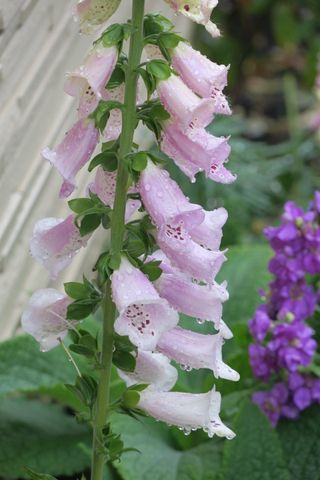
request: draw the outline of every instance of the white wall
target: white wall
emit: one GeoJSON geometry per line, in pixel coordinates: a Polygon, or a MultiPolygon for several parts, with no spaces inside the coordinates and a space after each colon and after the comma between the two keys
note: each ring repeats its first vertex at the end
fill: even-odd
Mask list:
{"type": "MultiPolygon", "coordinates": [[[[52,285],[46,272],[29,256],[28,245],[33,225],[38,219],[49,216],[63,216],[66,212],[65,202],[60,201],[57,197],[61,181],[59,175],[41,157],[39,152],[46,145],[53,146],[70,126],[75,118],[75,103],[63,93],[64,72],[78,65],[89,46],[91,39],[77,34],[77,26],[72,19],[72,7],[75,0],[0,0],[0,313],[0,340],[7,338],[13,334],[19,324],[22,309],[31,293],[36,289],[52,285]]],[[[83,268],[87,270],[99,253],[101,237],[92,240],[87,249],[78,256],[59,282],[79,278],[83,268]]],[[[121,7],[112,20],[117,21],[128,17],[131,4],[130,0],[123,0],[121,7]]],[[[147,0],[148,11],[157,9],[170,16],[171,12],[158,0],[147,0]]],[[[83,187],[88,182],[85,170],[80,176],[80,183],[83,187]]],[[[178,29],[184,30],[188,24],[180,18],[178,29]]]]}

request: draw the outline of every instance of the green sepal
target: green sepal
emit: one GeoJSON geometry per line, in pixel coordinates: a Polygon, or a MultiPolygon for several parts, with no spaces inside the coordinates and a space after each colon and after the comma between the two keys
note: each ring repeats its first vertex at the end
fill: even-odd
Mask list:
{"type": "Polygon", "coordinates": [[[166,61],[158,59],[154,60],[152,60],[146,64],[146,71],[151,75],[158,80],[164,80],[168,79],[171,75],[172,71],[170,67],[167,63],[166,61]]]}
{"type": "Polygon", "coordinates": [[[124,351],[118,350],[116,349],[113,353],[113,364],[118,368],[126,372],[133,372],[135,369],[136,363],[136,359],[131,353],[124,351]]]}
{"type": "Polygon", "coordinates": [[[104,151],[94,157],[91,161],[89,165],[88,170],[90,172],[98,166],[102,166],[104,170],[111,172],[117,170],[118,166],[118,157],[116,153],[117,152],[109,151],[104,151]]]}
{"type": "Polygon", "coordinates": [[[144,19],[144,33],[145,37],[148,37],[163,32],[167,32],[171,31],[174,27],[173,23],[165,17],[159,14],[147,14],[144,19]]]}

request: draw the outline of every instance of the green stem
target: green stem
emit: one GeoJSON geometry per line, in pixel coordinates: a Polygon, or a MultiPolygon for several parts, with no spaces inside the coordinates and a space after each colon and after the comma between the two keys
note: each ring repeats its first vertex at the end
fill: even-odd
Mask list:
{"type": "MultiPolygon", "coordinates": [[[[133,0],[132,11],[132,22],[133,32],[131,36],[126,77],[122,132],[120,140],[119,153],[119,160],[116,191],[111,226],[111,254],[116,255],[121,253],[125,228],[125,211],[127,198],[128,180],[128,172],[122,160],[132,149],[134,133],[137,124],[136,113],[136,103],[138,75],[137,70],[140,60],[143,47],[143,24],[145,0],[133,0]]],[[[114,318],[116,311],[111,294],[111,282],[107,281],[103,303],[103,333],[100,376],[98,384],[98,390],[93,423],[93,447],[91,480],[103,480],[105,457],[103,446],[103,430],[106,424],[109,411],[111,371],[112,363],[114,318]]]]}

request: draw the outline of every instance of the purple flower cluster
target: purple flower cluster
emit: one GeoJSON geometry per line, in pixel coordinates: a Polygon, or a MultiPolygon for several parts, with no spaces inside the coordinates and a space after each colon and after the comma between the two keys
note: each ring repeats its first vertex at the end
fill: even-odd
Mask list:
{"type": "Polygon", "coordinates": [[[266,383],[272,378],[284,379],[284,382],[276,383],[270,391],[255,392],[253,399],[268,416],[274,426],[281,417],[296,418],[299,412],[314,403],[320,401],[320,380],[299,372],[312,363],[317,347],[313,330],[305,321],[314,315],[319,299],[320,255],[320,192],[316,192],[315,197],[307,212],[297,206],[292,202],[287,202],[280,226],[266,228],[265,233],[275,254],[269,263],[269,270],[275,277],[269,285],[269,291],[263,296],[266,303],[258,307],[253,318],[249,322],[249,328],[255,342],[249,346],[250,363],[255,376],[266,383]]]}

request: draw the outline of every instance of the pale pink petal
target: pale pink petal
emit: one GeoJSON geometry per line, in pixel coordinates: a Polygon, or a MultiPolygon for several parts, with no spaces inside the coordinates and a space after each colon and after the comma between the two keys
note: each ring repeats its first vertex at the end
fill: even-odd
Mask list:
{"type": "Polygon", "coordinates": [[[179,122],[184,129],[191,127],[205,127],[210,124],[213,119],[215,107],[215,103],[213,99],[201,99],[187,87],[181,79],[175,75],[171,75],[167,80],[161,80],[158,84],[157,89],[160,100],[166,110],[171,114],[173,118],[179,122]]]}
{"type": "Polygon", "coordinates": [[[220,32],[216,25],[210,21],[211,14],[213,10],[218,4],[218,0],[165,0],[175,11],[180,13],[187,17],[191,20],[199,24],[204,25],[207,31],[214,37],[220,36],[220,32]]]}
{"type": "Polygon", "coordinates": [[[167,171],[156,166],[149,159],[147,167],[141,174],[138,189],[145,207],[154,222],[157,226],[161,226],[165,222],[182,222],[188,228],[192,227],[201,223],[205,217],[200,206],[189,202],[175,181],[171,179],[167,171]]]}
{"type": "Polygon", "coordinates": [[[174,160],[178,167],[193,181],[195,181],[195,175],[200,171],[204,171],[209,175],[212,163],[220,165],[226,161],[230,153],[230,147],[228,143],[228,138],[222,137],[216,137],[210,134],[203,128],[191,128],[185,131],[179,127],[179,125],[171,121],[163,124],[163,134],[161,142],[161,150],[174,160]]]}
{"type": "Polygon", "coordinates": [[[222,232],[222,228],[226,222],[228,217],[227,211],[223,208],[219,208],[212,211],[205,211],[205,217],[203,222],[195,227],[189,231],[191,238],[200,245],[208,249],[213,250],[218,250],[220,246],[223,233],[222,232]]]}
{"type": "Polygon", "coordinates": [[[215,435],[229,439],[234,438],[235,434],[227,427],[222,422],[219,415],[221,404],[221,394],[213,390],[203,394],[195,394],[176,392],[160,392],[144,391],[140,392],[140,399],[138,407],[154,418],[170,425],[176,426],[189,433],[193,430],[202,429],[207,433],[210,438],[215,435]]]}
{"type": "Polygon", "coordinates": [[[86,246],[89,236],[81,237],[78,229],[74,223],[74,217],[71,215],[65,219],[55,218],[46,218],[41,220],[36,223],[33,231],[33,235],[30,242],[30,251],[32,256],[51,273],[52,278],[56,278],[60,272],[64,269],[71,263],[72,259],[78,252],[80,248],[86,246]]]}
{"type": "Polygon", "coordinates": [[[171,390],[177,381],[178,377],[178,371],[170,364],[170,360],[165,356],[160,353],[143,351],[139,349],[136,359],[136,366],[134,372],[125,372],[118,369],[119,376],[123,379],[128,387],[137,384],[149,384],[146,390],[159,391],[167,391],[171,390]]]}
{"type": "Polygon", "coordinates": [[[173,225],[167,224],[160,228],[157,236],[158,244],[170,260],[172,264],[176,266],[182,271],[189,274],[192,278],[212,284],[215,277],[226,259],[224,252],[216,251],[210,251],[202,247],[192,240],[190,236],[182,224],[178,225],[173,225]]]}
{"type": "MultiPolygon", "coordinates": [[[[219,285],[215,283],[212,285],[200,285],[194,282],[186,275],[174,268],[169,266],[167,261],[162,261],[160,268],[164,271],[159,279],[154,282],[155,287],[161,297],[165,298],[175,309],[187,315],[203,321],[213,321],[215,325],[219,326],[222,314],[222,303],[228,299],[228,294],[224,285],[219,285]]],[[[156,255],[152,255],[151,259],[159,259],[156,255]]]]}
{"type": "Polygon", "coordinates": [[[60,198],[68,197],[72,193],[76,187],[75,181],[75,177],[78,172],[89,160],[99,140],[99,132],[95,127],[93,122],[86,120],[79,120],[66,134],[62,142],[53,150],[46,148],[42,151],[42,156],[50,162],[58,171],[64,179],[60,192],[60,198]]]}
{"type": "Polygon", "coordinates": [[[143,350],[153,350],[161,334],[177,325],[179,318],[177,312],[171,308],[166,300],[161,299],[153,285],[145,275],[139,270],[131,265],[127,259],[123,257],[121,263],[120,269],[115,271],[112,275],[112,287],[113,299],[119,312],[119,315],[115,323],[115,330],[120,335],[128,335],[132,343],[143,350]]]}
{"type": "Polygon", "coordinates": [[[239,381],[239,374],[224,363],[222,359],[222,347],[224,342],[224,338],[220,333],[213,335],[205,335],[177,327],[162,335],[157,345],[157,350],[187,369],[195,369],[206,368],[212,370],[216,378],[221,378],[235,381],[239,381]]]}
{"type": "MultiPolygon", "coordinates": [[[[94,181],[87,187],[91,192],[96,194],[105,205],[113,208],[114,201],[116,189],[116,185],[117,171],[110,172],[105,170],[101,167],[98,167],[96,173],[94,181]]],[[[137,210],[142,206],[140,200],[128,199],[126,206],[125,220],[127,223],[137,210]]],[[[133,192],[132,187],[128,192],[133,192]]]]}
{"type": "Polygon", "coordinates": [[[71,301],[67,296],[52,288],[37,290],[30,299],[28,305],[22,315],[22,326],[23,330],[34,337],[40,343],[41,351],[47,351],[59,345],[59,339],[63,339],[67,334],[68,330],[72,324],[66,320],[66,316],[67,308],[71,301]]]}
{"type": "Polygon", "coordinates": [[[75,16],[78,21],[80,25],[80,32],[87,34],[92,34],[113,15],[118,8],[122,0],[80,0],[75,8],[75,16]]]}
{"type": "Polygon", "coordinates": [[[94,46],[86,58],[83,64],[75,71],[67,73],[67,77],[65,82],[64,89],[67,94],[80,99],[79,110],[79,118],[85,118],[95,110],[109,80],[115,67],[118,56],[117,48],[115,46],[109,47],[103,47],[101,42],[94,46]]]}
{"type": "Polygon", "coordinates": [[[237,176],[233,174],[228,170],[225,168],[223,164],[220,164],[215,162],[211,165],[209,173],[206,174],[207,178],[208,178],[218,183],[227,184],[233,183],[236,180],[237,176]]]}
{"type": "Polygon", "coordinates": [[[184,82],[189,88],[200,96],[206,98],[211,97],[215,87],[221,91],[227,86],[227,78],[229,67],[224,65],[219,65],[213,62],[196,50],[195,50],[188,44],[181,41],[173,51],[172,60],[172,64],[174,68],[179,74],[184,82]]]}

